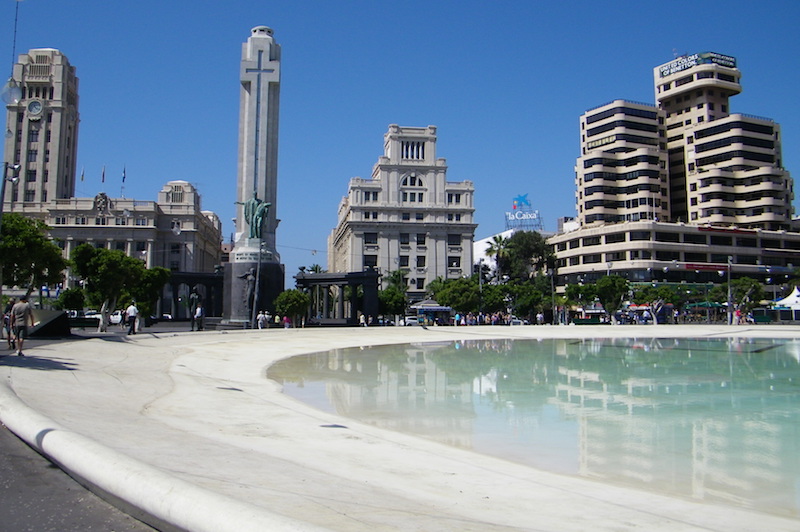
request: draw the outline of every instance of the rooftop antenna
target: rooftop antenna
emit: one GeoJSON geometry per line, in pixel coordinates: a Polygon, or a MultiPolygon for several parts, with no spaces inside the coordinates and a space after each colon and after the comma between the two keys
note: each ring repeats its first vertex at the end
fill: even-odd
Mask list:
{"type": "Polygon", "coordinates": [[[16,59],[16,43],[19,7],[22,0],[16,0],[12,49],[11,74],[8,80],[0,92],[3,101],[7,104],[17,104],[21,100],[22,94],[21,88],[13,78],[13,70],[16,59]]]}

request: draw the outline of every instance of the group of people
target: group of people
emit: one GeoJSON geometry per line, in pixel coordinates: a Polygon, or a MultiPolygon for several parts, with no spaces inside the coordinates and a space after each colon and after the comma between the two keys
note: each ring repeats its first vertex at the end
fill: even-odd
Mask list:
{"type": "Polygon", "coordinates": [[[8,345],[8,349],[16,351],[17,356],[24,356],[23,348],[25,340],[29,335],[28,326],[34,327],[33,309],[28,301],[28,296],[23,294],[18,302],[12,298],[4,310],[3,315],[3,324],[6,334],[8,345]]]}

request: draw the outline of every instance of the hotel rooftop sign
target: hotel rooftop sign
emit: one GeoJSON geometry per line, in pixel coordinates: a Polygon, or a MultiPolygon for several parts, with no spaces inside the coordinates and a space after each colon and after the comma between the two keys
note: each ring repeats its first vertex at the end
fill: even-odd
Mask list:
{"type": "Polygon", "coordinates": [[[736,68],[736,58],[713,52],[703,52],[690,55],[682,56],[669,63],[659,66],[661,78],[702,64],[709,64],[713,63],[730,68],[736,68]]]}

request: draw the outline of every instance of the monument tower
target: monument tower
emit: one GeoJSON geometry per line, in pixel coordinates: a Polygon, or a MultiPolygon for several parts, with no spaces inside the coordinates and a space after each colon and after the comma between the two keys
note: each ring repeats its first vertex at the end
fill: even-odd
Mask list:
{"type": "Polygon", "coordinates": [[[279,221],[276,216],[277,186],[278,126],[280,85],[280,47],[273,38],[273,30],[265,26],[257,26],[251,30],[251,35],[243,45],[240,70],[240,102],[236,232],[236,242],[232,253],[230,266],[226,271],[227,302],[225,315],[232,321],[251,321],[258,310],[271,310],[274,299],[283,288],[284,272],[276,246],[276,231],[279,221]]]}

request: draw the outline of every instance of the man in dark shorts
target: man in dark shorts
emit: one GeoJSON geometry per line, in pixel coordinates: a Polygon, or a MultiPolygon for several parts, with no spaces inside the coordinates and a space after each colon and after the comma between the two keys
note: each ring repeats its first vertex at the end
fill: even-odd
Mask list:
{"type": "Polygon", "coordinates": [[[29,304],[27,295],[23,295],[17,303],[11,308],[11,326],[16,339],[17,351],[17,356],[24,356],[23,349],[24,340],[28,337],[28,324],[33,327],[34,323],[31,304],[29,304]]]}

